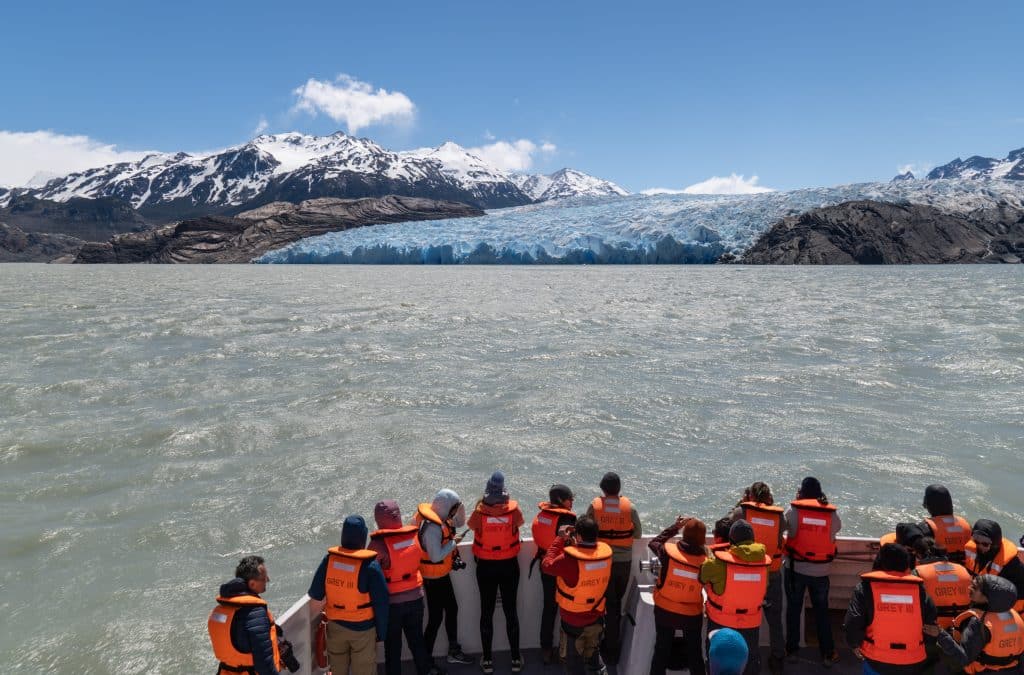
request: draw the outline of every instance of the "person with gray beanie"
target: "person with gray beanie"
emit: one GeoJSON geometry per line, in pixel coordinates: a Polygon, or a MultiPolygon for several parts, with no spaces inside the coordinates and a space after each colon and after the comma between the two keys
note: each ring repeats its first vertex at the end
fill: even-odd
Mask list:
{"type": "Polygon", "coordinates": [[[499,591],[506,622],[506,631],[510,647],[512,672],[520,672],[524,666],[519,644],[519,624],[517,610],[517,594],[521,572],[517,556],[521,547],[519,529],[525,523],[517,501],[511,499],[505,488],[505,476],[500,470],[494,472],[486,484],[484,496],[478,501],[467,523],[475,535],[472,544],[476,565],[476,577],[481,599],[480,633],[483,652],[480,665],[484,674],[494,673],[492,649],[493,635],[493,617],[499,591]]]}
{"type": "Polygon", "coordinates": [[[835,506],[829,502],[817,477],[804,477],[794,500],[784,514],[784,526],[788,535],[783,573],[787,599],[786,622],[786,647],[787,661],[797,663],[801,634],[800,629],[805,595],[809,594],[814,617],[822,665],[827,668],[839,661],[828,613],[831,562],[834,557],[836,536],[843,525],[835,506]]]}
{"type": "Polygon", "coordinates": [[[609,471],[602,478],[599,485],[603,495],[595,498],[588,508],[587,515],[595,519],[599,528],[599,541],[610,545],[613,551],[612,566],[612,576],[606,591],[606,629],[602,651],[606,663],[614,665],[618,662],[621,645],[621,627],[622,601],[627,591],[632,570],[632,543],[642,537],[642,528],[638,513],[628,498],[621,495],[621,479],[617,473],[609,471]]]}

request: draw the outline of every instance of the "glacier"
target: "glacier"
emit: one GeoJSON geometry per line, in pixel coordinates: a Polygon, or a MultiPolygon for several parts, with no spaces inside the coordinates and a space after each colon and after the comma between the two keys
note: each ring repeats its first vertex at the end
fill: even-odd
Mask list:
{"type": "Polygon", "coordinates": [[[979,181],[958,179],[888,183],[866,183],[745,195],[635,195],[619,197],[569,199],[491,211],[480,217],[367,226],[304,239],[261,256],[252,262],[267,264],[655,264],[713,263],[724,253],[742,254],[762,233],[781,218],[853,200],[868,200],[929,205],[948,212],[962,213],[1004,205],[1024,209],[1024,184],[1016,181],[979,181]]]}

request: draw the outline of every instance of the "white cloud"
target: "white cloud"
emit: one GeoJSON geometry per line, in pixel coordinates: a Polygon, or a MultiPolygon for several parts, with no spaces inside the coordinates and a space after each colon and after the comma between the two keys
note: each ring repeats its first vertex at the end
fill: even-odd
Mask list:
{"type": "Polygon", "coordinates": [[[122,151],[112,144],[106,144],[82,135],[67,136],[48,131],[20,132],[0,131],[0,185],[24,185],[35,178],[61,176],[73,172],[114,163],[139,160],[150,152],[142,151],[122,151]]]}
{"type": "Polygon", "coordinates": [[[751,194],[771,192],[776,190],[765,186],[758,185],[759,177],[754,175],[748,180],[742,175],[732,174],[727,177],[714,176],[704,181],[694,184],[682,189],[662,188],[652,188],[641,191],[644,195],[663,194],[706,194],[729,195],[751,194]]]}
{"type": "Polygon", "coordinates": [[[374,124],[401,123],[411,122],[415,118],[416,107],[404,93],[388,91],[382,88],[375,90],[371,85],[341,73],[334,82],[311,79],[292,92],[299,98],[292,110],[318,114],[325,114],[336,122],[345,124],[349,134],[355,134],[361,129],[374,124]]]}
{"type": "Polygon", "coordinates": [[[267,120],[264,116],[261,116],[257,125],[252,132],[252,136],[258,136],[264,133],[269,128],[269,124],[267,120]]]}
{"type": "Polygon", "coordinates": [[[557,147],[549,142],[536,143],[526,139],[521,139],[514,141],[499,141],[486,145],[466,149],[471,153],[480,158],[490,165],[503,171],[516,171],[520,172],[529,170],[533,163],[534,156],[538,154],[552,154],[557,151],[557,147]]]}
{"type": "Polygon", "coordinates": [[[904,164],[898,167],[898,174],[903,174],[909,171],[913,173],[916,178],[923,178],[934,166],[934,164],[917,162],[913,162],[904,164]]]}

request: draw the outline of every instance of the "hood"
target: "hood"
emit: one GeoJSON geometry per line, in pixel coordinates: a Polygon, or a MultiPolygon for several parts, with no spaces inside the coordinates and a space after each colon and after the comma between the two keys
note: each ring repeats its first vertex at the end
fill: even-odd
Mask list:
{"type": "Polygon", "coordinates": [[[465,511],[458,494],[452,490],[446,489],[442,489],[437,492],[432,501],[431,508],[442,520],[446,518],[454,506],[459,505],[459,507],[452,519],[453,523],[456,528],[464,527],[466,518],[465,511]]]}
{"type": "Polygon", "coordinates": [[[400,509],[397,501],[388,499],[380,501],[375,505],[374,518],[378,529],[397,529],[403,526],[400,509]]]}
{"type": "Polygon", "coordinates": [[[897,543],[907,547],[913,547],[915,541],[922,538],[931,535],[920,524],[914,523],[897,523],[895,530],[897,543]]]}
{"type": "Polygon", "coordinates": [[[979,519],[972,528],[972,533],[978,533],[992,540],[993,544],[993,549],[997,549],[1001,544],[1003,536],[1000,525],[994,521],[985,519],[979,519]]]}
{"type": "Polygon", "coordinates": [[[362,516],[356,515],[350,515],[345,520],[342,527],[340,544],[342,548],[353,550],[364,549],[366,546],[368,531],[365,521],[362,516]]]}
{"type": "Polygon", "coordinates": [[[1005,612],[1012,608],[1017,599],[1017,593],[1014,584],[1009,580],[993,575],[986,574],[980,576],[981,591],[988,599],[987,610],[993,612],[1005,612]]]}
{"type": "Polygon", "coordinates": [[[249,589],[245,580],[236,577],[221,585],[219,593],[220,597],[228,598],[243,595],[253,595],[249,589]]]}
{"type": "Polygon", "coordinates": [[[938,484],[934,484],[926,487],[923,504],[931,516],[936,516],[953,515],[953,504],[951,496],[948,490],[945,486],[938,484]]]}
{"type": "Polygon", "coordinates": [[[729,550],[738,558],[746,562],[753,562],[762,560],[766,554],[766,549],[765,545],[758,543],[731,545],[729,550]]]}

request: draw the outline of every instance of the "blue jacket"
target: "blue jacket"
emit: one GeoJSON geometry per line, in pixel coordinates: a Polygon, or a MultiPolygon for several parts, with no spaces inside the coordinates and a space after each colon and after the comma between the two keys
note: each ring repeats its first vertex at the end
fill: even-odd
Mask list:
{"type": "MultiPolygon", "coordinates": [[[[373,619],[360,622],[335,621],[339,624],[353,630],[362,631],[375,628],[377,641],[383,641],[387,633],[389,609],[389,594],[386,581],[380,564],[375,560],[362,566],[357,582],[360,593],[369,593],[374,615],[373,619]]],[[[349,516],[345,521],[342,529],[341,544],[343,548],[358,550],[365,548],[368,534],[368,530],[362,516],[349,516]]],[[[326,596],[326,577],[328,556],[325,555],[316,572],[307,593],[313,600],[322,601],[326,596]]]]}
{"type": "MultiPolygon", "coordinates": [[[[232,645],[241,653],[252,653],[256,675],[279,675],[273,656],[273,647],[270,635],[270,630],[276,630],[270,622],[266,607],[262,606],[254,606],[247,608],[242,608],[235,613],[230,629],[232,645]]],[[[220,596],[226,598],[252,594],[244,580],[238,577],[220,586],[220,596]]]]}

